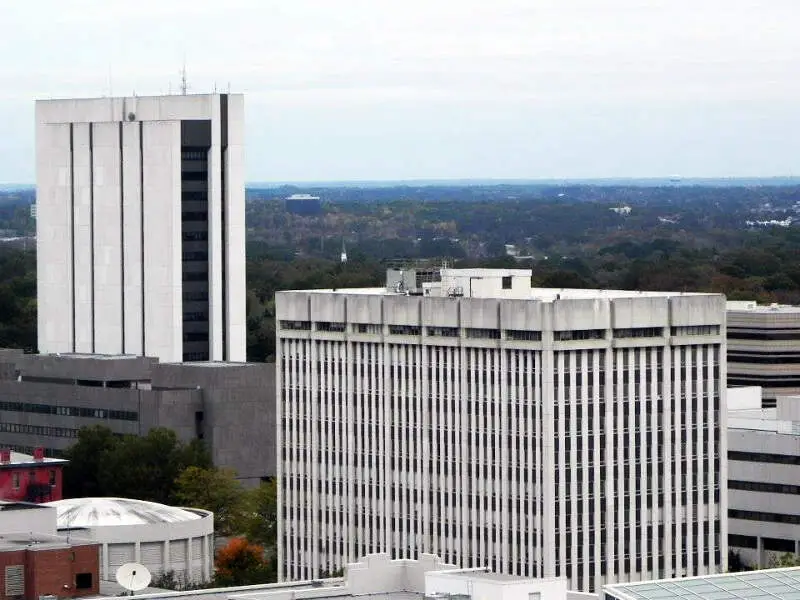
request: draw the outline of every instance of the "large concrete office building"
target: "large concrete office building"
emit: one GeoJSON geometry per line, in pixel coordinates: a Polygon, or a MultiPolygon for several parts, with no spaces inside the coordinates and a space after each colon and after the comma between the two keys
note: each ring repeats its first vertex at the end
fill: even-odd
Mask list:
{"type": "Polygon", "coordinates": [[[175,431],[181,440],[203,439],[210,451],[215,465],[234,469],[243,482],[254,484],[275,474],[275,409],[274,364],[201,362],[195,363],[161,363],[156,359],[131,356],[67,355],[25,355],[18,351],[0,352],[0,446],[31,454],[34,447],[44,447],[49,456],[58,456],[76,441],[81,427],[103,425],[120,434],[146,435],[154,427],[164,427],[175,431]]]}
{"type": "Polygon", "coordinates": [[[761,390],[757,388],[729,389],[730,404],[728,437],[729,481],[729,545],[746,565],[762,568],[772,566],[780,556],[787,553],[800,555],[800,504],[797,500],[800,493],[800,397],[778,397],[775,408],[761,409],[761,390]]]}
{"type": "Polygon", "coordinates": [[[164,361],[245,360],[245,251],[243,156],[243,96],[214,94],[149,97],[43,100],[36,103],[37,139],[37,230],[38,342],[40,352],[152,356],[164,361]]]}
{"type": "Polygon", "coordinates": [[[277,299],[279,422],[279,560],[282,579],[314,578],[370,552],[385,551],[400,559],[431,552],[460,567],[489,567],[498,573],[531,577],[566,576],[570,589],[590,591],[612,582],[719,572],[727,567],[727,521],[725,414],[719,411],[725,395],[725,303],[722,295],[583,290],[532,289],[530,270],[446,270],[436,271],[389,271],[385,288],[278,292],[277,299]]]}
{"type": "Polygon", "coordinates": [[[729,302],[727,322],[728,364],[728,386],[760,386],[763,391],[764,408],[776,407],[776,397],[787,395],[800,395],[800,307],[781,305],[759,305],[755,302],[729,302]]]}

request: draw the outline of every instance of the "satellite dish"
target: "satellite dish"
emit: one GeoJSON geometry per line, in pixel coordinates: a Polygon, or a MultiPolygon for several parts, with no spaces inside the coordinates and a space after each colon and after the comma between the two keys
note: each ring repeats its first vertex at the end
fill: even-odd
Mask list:
{"type": "Polygon", "coordinates": [[[150,584],[152,577],[150,572],[144,565],[137,563],[125,563],[116,570],[116,581],[124,588],[132,592],[143,590],[150,584]]]}

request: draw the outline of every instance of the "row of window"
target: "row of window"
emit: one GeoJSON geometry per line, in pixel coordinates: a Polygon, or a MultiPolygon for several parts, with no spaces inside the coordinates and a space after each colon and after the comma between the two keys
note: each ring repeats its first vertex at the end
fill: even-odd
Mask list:
{"type": "Polygon", "coordinates": [[[81,407],[73,406],[51,405],[35,403],[16,402],[8,401],[0,401],[0,410],[4,411],[67,416],[76,417],[106,419],[137,421],[139,417],[138,412],[132,411],[113,410],[81,407]]]}
{"type": "Polygon", "coordinates": [[[0,432],[7,433],[12,433],[31,434],[41,436],[56,437],[77,438],[79,433],[79,429],[61,427],[47,426],[40,426],[24,424],[10,423],[0,423],[0,432]]]}
{"type": "MultiPolygon", "coordinates": [[[[606,338],[606,329],[590,329],[588,330],[561,330],[553,332],[555,341],[601,340],[606,338]]],[[[616,338],[650,338],[663,336],[664,329],[661,327],[615,328],[612,335],[616,338]]],[[[719,325],[708,325],[706,326],[693,326],[671,327],[672,336],[703,335],[712,335],[719,334],[719,325]]],[[[518,341],[541,341],[543,332],[531,330],[505,330],[506,339],[518,341]]],[[[481,339],[501,339],[501,330],[489,328],[464,328],[466,338],[481,339]]],[[[422,327],[414,325],[388,324],[389,335],[422,335],[422,327]]],[[[429,326],[426,330],[427,335],[433,337],[459,337],[459,329],[455,327],[429,326]]],[[[383,325],[372,323],[356,323],[351,325],[353,333],[364,333],[381,334],[383,325]]],[[[345,332],[347,327],[345,322],[316,322],[316,331],[345,332]]],[[[311,331],[311,321],[281,321],[281,329],[311,331]]]]}

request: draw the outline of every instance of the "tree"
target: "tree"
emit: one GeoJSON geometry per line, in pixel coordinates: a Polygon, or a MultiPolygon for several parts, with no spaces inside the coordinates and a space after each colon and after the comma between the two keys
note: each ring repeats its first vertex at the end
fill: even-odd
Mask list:
{"type": "Polygon", "coordinates": [[[64,469],[64,497],[83,497],[106,496],[105,482],[100,481],[100,464],[108,454],[112,452],[118,440],[110,429],[104,426],[83,427],[79,432],[78,441],[66,450],[64,456],[69,462],[64,469]]]}
{"type": "Polygon", "coordinates": [[[248,511],[244,531],[248,540],[261,545],[265,548],[267,557],[274,557],[277,545],[277,480],[273,479],[268,482],[264,482],[248,493],[248,511]]]}
{"type": "Polygon", "coordinates": [[[214,581],[215,585],[222,586],[252,585],[275,581],[275,572],[274,563],[270,563],[264,556],[264,547],[250,543],[243,537],[237,537],[231,539],[226,546],[220,549],[217,553],[215,564],[216,569],[214,581]]]}
{"type": "Polygon", "coordinates": [[[190,465],[207,468],[211,465],[210,455],[199,440],[184,444],[173,431],[162,428],[153,429],[145,436],[124,435],[119,437],[102,425],[82,429],[76,443],[67,450],[66,456],[70,461],[65,468],[65,496],[70,497],[101,496],[118,496],[163,503],[170,502],[177,476],[190,465]]]}
{"type": "Polygon", "coordinates": [[[773,556],[770,561],[770,568],[784,568],[800,566],[800,556],[797,555],[791,552],[781,554],[780,556],[773,556]]]}
{"type": "Polygon", "coordinates": [[[236,479],[234,471],[229,469],[205,468],[190,466],[180,473],[175,482],[173,498],[176,503],[183,506],[208,510],[214,513],[215,530],[219,535],[226,536],[242,533],[248,509],[247,495],[240,482],[236,479]]]}

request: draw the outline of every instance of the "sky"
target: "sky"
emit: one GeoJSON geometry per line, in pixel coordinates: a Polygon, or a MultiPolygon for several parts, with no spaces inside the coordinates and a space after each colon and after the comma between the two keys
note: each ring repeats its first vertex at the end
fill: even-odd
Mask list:
{"type": "Polygon", "coordinates": [[[795,0],[242,0],[31,0],[0,3],[0,183],[35,182],[34,100],[38,98],[176,93],[185,61],[190,92],[228,91],[245,93],[247,181],[323,181],[482,178],[729,177],[800,175],[800,11],[795,0]]]}

